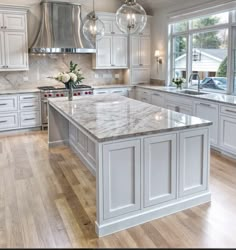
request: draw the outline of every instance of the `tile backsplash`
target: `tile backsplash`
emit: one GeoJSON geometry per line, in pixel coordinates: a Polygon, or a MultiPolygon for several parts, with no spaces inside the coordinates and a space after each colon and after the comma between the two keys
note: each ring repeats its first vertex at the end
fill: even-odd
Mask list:
{"type": "Polygon", "coordinates": [[[19,72],[0,72],[0,90],[19,89],[30,88],[34,88],[38,86],[49,85],[56,85],[60,84],[56,80],[47,78],[50,77],[54,77],[60,72],[68,71],[69,64],[71,60],[78,65],[85,78],[82,84],[90,85],[119,84],[123,84],[124,80],[124,74],[123,70],[92,70],[92,54],[75,54],[73,55],[29,55],[29,71],[19,72]]]}

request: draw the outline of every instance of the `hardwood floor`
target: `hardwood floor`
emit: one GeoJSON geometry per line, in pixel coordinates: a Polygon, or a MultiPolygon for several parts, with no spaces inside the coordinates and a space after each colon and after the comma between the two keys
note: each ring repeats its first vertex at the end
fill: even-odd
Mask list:
{"type": "Polygon", "coordinates": [[[36,248],[42,247],[46,248],[87,247],[92,248],[99,247],[130,248],[175,247],[236,247],[236,161],[225,158],[212,152],[211,167],[211,180],[212,202],[163,218],[105,237],[98,239],[94,231],[94,223],[96,216],[95,191],[95,179],[71,150],[65,147],[56,148],[48,151],[47,142],[47,134],[43,132],[36,132],[8,137],[0,137],[0,247],[36,248]]]}

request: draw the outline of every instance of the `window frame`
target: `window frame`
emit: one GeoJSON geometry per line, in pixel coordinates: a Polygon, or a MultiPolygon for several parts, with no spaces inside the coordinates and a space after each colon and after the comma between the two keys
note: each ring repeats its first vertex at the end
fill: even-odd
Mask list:
{"type": "Polygon", "coordinates": [[[229,13],[229,19],[228,23],[214,25],[196,29],[191,29],[191,20],[199,17],[206,17],[206,15],[202,15],[190,17],[186,20],[182,19],[183,20],[179,19],[174,22],[169,22],[168,26],[169,36],[168,34],[169,39],[168,54],[168,68],[167,72],[168,86],[172,86],[173,85],[171,80],[174,76],[173,58],[174,56],[173,52],[174,45],[174,41],[175,37],[182,36],[187,37],[186,62],[186,87],[191,88],[188,80],[192,71],[192,48],[193,50],[192,41],[193,34],[206,32],[217,31],[223,29],[228,29],[228,60],[227,65],[228,63],[227,72],[227,90],[225,91],[212,90],[208,89],[204,89],[204,91],[213,93],[232,94],[236,94],[236,86],[234,86],[234,71],[234,61],[235,59],[233,55],[234,47],[236,50],[236,42],[234,45],[233,37],[236,37],[236,11],[234,10],[229,11],[223,10],[217,12],[209,13],[209,16],[216,14],[227,12],[229,13]],[[187,30],[183,32],[174,32],[174,23],[182,22],[183,21],[187,21],[187,30]]]}

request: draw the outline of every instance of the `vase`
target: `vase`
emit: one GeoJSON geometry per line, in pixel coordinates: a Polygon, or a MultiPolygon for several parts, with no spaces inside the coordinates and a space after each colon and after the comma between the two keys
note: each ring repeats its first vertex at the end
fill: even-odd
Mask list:
{"type": "Polygon", "coordinates": [[[182,90],[182,85],[180,84],[181,85],[176,85],[177,90],[182,90]]]}
{"type": "Polygon", "coordinates": [[[72,101],[73,99],[73,84],[70,82],[69,82],[65,84],[66,88],[69,90],[68,95],[68,101],[72,101]]]}

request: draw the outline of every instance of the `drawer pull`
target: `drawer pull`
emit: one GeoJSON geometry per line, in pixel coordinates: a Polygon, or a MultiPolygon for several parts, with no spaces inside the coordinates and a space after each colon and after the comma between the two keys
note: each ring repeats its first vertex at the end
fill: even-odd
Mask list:
{"type": "Polygon", "coordinates": [[[30,105],[26,106],[22,106],[25,108],[32,108],[36,106],[34,105],[30,105]]]}
{"type": "Polygon", "coordinates": [[[160,94],[152,94],[155,96],[160,96],[160,94]]]}
{"type": "Polygon", "coordinates": [[[6,106],[8,104],[5,103],[1,103],[0,106],[6,106]]]}
{"type": "Polygon", "coordinates": [[[236,114],[236,111],[230,110],[227,109],[226,112],[228,112],[236,114]]]}
{"type": "Polygon", "coordinates": [[[124,91],[113,91],[113,93],[122,93],[124,91]]]}
{"type": "Polygon", "coordinates": [[[37,97],[23,97],[24,100],[35,99],[37,97]]]}
{"type": "Polygon", "coordinates": [[[210,104],[200,103],[200,105],[208,107],[212,107],[211,106],[210,104]]]}
{"type": "Polygon", "coordinates": [[[24,121],[31,121],[36,119],[34,118],[26,118],[28,119],[24,119],[24,121]]]}
{"type": "Polygon", "coordinates": [[[7,123],[7,121],[0,121],[0,123],[7,123]]]}

